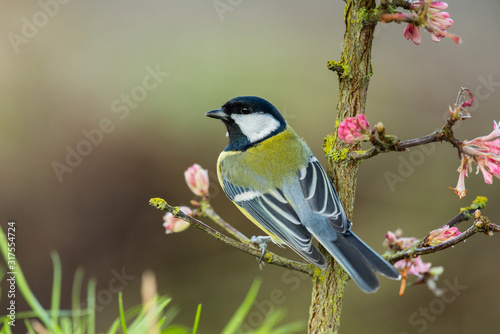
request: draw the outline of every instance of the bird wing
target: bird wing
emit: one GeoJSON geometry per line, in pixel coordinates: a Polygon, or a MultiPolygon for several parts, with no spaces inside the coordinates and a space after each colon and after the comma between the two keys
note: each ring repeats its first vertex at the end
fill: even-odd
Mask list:
{"type": "Polygon", "coordinates": [[[323,256],[313,244],[311,234],[300,220],[292,205],[281,190],[277,188],[264,193],[245,187],[236,186],[230,182],[222,174],[222,179],[224,190],[229,199],[236,203],[241,211],[258,226],[271,236],[286,244],[305,259],[321,268],[325,268],[326,264],[323,256]]]}
{"type": "Polygon", "coordinates": [[[301,169],[298,176],[303,193],[306,200],[313,212],[325,217],[336,232],[344,233],[350,228],[351,224],[347,219],[344,211],[334,187],[321,165],[314,155],[311,155],[307,166],[301,169]]]}

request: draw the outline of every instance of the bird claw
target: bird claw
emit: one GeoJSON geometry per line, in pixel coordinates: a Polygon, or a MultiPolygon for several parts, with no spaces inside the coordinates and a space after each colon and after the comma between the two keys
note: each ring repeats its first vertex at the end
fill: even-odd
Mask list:
{"type": "Polygon", "coordinates": [[[259,248],[260,248],[262,253],[260,258],[259,259],[259,265],[262,265],[264,256],[265,256],[266,251],[267,247],[267,242],[272,241],[272,238],[269,236],[252,236],[250,241],[253,243],[254,243],[258,244],[259,248]]]}

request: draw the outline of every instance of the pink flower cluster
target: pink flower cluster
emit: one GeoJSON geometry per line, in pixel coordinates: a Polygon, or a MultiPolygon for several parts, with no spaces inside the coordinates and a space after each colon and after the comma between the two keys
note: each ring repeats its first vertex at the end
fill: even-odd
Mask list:
{"type": "Polygon", "coordinates": [[[204,197],[208,194],[209,183],[208,170],[204,169],[198,164],[193,164],[184,172],[185,180],[188,186],[192,192],[196,195],[204,197]]]}
{"type": "MultiPolygon", "coordinates": [[[[418,239],[411,237],[403,237],[402,229],[399,229],[394,232],[388,231],[385,236],[384,245],[390,249],[396,251],[407,249],[414,245],[418,242],[418,239]]],[[[404,259],[399,261],[395,263],[395,267],[401,271],[405,270],[407,274],[411,274],[420,277],[424,273],[428,272],[431,267],[431,263],[424,263],[419,255],[418,257],[409,259],[404,259]]]]}
{"type": "MultiPolygon", "coordinates": [[[[401,296],[404,292],[408,275],[415,275],[417,279],[414,284],[426,283],[429,289],[437,296],[442,295],[442,290],[438,289],[435,283],[444,270],[443,267],[432,267],[431,263],[424,262],[420,256],[413,258],[398,260],[394,265],[400,272],[401,276],[401,283],[400,294],[401,296]]],[[[407,249],[415,245],[419,240],[412,237],[404,237],[400,228],[394,232],[387,232],[385,236],[384,246],[395,252],[407,249]]],[[[455,227],[450,227],[446,225],[429,233],[425,240],[424,246],[436,246],[460,235],[460,231],[455,227]]]]}
{"type": "Polygon", "coordinates": [[[455,35],[449,34],[446,30],[452,26],[454,22],[450,17],[450,13],[441,11],[448,7],[448,3],[432,0],[414,0],[410,2],[410,13],[405,13],[385,14],[381,16],[381,22],[389,22],[394,21],[399,22],[403,21],[408,23],[404,31],[404,35],[406,39],[410,39],[417,45],[421,43],[422,39],[420,28],[422,27],[430,33],[433,41],[438,42],[440,41],[442,37],[449,37],[457,44],[461,42],[461,39],[455,35]]]}
{"type": "Polygon", "coordinates": [[[418,257],[410,259],[404,259],[399,261],[394,264],[395,268],[402,270],[408,270],[407,273],[416,276],[420,278],[423,275],[429,271],[431,267],[431,263],[424,263],[419,255],[418,257]]]}
{"type": "Polygon", "coordinates": [[[464,141],[461,149],[462,153],[462,158],[461,163],[457,171],[459,172],[459,179],[456,188],[450,188],[455,190],[455,194],[461,198],[465,197],[467,191],[465,188],[465,177],[468,176],[468,171],[472,171],[472,165],[473,163],[477,164],[477,173],[481,171],[485,182],[488,184],[492,184],[494,176],[500,179],[500,122],[494,122],[494,130],[488,135],[476,138],[470,141],[464,141]]]}
{"type": "Polygon", "coordinates": [[[356,141],[363,141],[369,139],[369,128],[370,126],[364,114],[359,114],[355,117],[348,117],[338,125],[338,137],[347,143],[350,144],[356,141]]]}
{"type": "Polygon", "coordinates": [[[397,251],[409,248],[415,244],[419,239],[412,237],[402,237],[403,233],[401,229],[398,229],[394,232],[388,231],[385,235],[385,239],[383,245],[391,250],[397,251]]]}
{"type": "Polygon", "coordinates": [[[436,42],[440,41],[442,37],[451,37],[456,43],[460,43],[460,38],[457,36],[449,34],[445,31],[453,25],[453,21],[448,12],[441,12],[449,6],[446,2],[418,0],[411,3],[411,7],[413,11],[417,12],[418,18],[417,22],[412,22],[408,24],[404,31],[404,35],[407,39],[411,39],[416,45],[420,44],[422,40],[420,32],[420,26],[423,26],[431,35],[432,40],[436,42]]]}
{"type": "MultiPolygon", "coordinates": [[[[426,283],[429,288],[436,296],[440,296],[441,290],[437,288],[435,282],[442,273],[444,268],[440,267],[432,267],[431,263],[425,263],[419,255],[415,258],[405,259],[396,262],[394,265],[399,271],[401,275],[401,280],[400,297],[404,293],[406,286],[408,275],[413,275],[417,277],[417,279],[414,284],[426,283]]],[[[404,237],[400,228],[394,232],[387,232],[385,236],[384,245],[394,252],[407,249],[415,245],[418,241],[418,239],[411,237],[404,237]]],[[[451,230],[448,226],[447,226],[432,232],[435,232],[433,240],[438,240],[444,242],[445,238],[451,237],[452,233],[447,232],[451,230]]]]}
{"type": "MultiPolygon", "coordinates": [[[[189,227],[189,223],[179,218],[175,218],[170,212],[167,212],[163,217],[165,230],[166,234],[176,233],[181,232],[185,230],[189,227]]],[[[192,215],[192,211],[189,207],[183,206],[179,207],[184,213],[188,215],[192,215]]]]}

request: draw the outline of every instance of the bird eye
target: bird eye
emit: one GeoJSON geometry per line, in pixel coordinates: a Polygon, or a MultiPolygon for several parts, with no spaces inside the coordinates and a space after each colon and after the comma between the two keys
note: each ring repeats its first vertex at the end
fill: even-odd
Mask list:
{"type": "Polygon", "coordinates": [[[241,109],[241,113],[243,114],[247,114],[251,113],[252,109],[249,107],[242,107],[241,109]]]}

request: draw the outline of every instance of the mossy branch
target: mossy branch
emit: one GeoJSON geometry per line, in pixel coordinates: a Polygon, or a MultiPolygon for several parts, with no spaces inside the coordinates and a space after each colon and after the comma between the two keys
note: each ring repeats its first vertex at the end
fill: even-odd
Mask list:
{"type": "MultiPolygon", "coordinates": [[[[262,254],[261,250],[250,243],[243,243],[235,240],[221,233],[202,222],[186,214],[177,206],[171,206],[163,198],[151,198],[148,204],[160,210],[170,212],[175,217],[185,221],[225,244],[261,259],[262,254]]],[[[261,260],[262,262],[280,266],[289,269],[295,270],[313,276],[315,270],[313,265],[303,263],[287,259],[267,250],[261,260]]]]}

